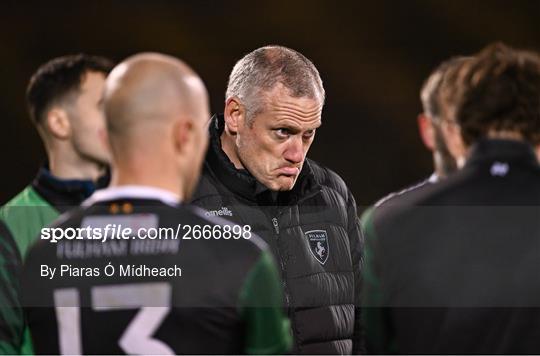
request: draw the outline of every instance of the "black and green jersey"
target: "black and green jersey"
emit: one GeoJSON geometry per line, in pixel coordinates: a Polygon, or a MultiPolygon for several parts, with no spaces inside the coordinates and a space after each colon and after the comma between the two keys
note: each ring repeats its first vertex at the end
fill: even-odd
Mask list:
{"type": "MultiPolygon", "coordinates": [[[[24,325],[24,317],[19,298],[19,281],[22,261],[16,245],[4,222],[0,221],[0,265],[1,263],[0,273],[0,354],[14,354],[22,352],[21,348],[23,344],[24,325]]],[[[26,351],[31,353],[31,349],[26,351]]]]}
{"type": "Polygon", "coordinates": [[[28,186],[21,192],[0,209],[0,218],[5,224],[17,248],[19,255],[24,258],[29,247],[39,236],[41,228],[47,225],[56,219],[59,215],[59,211],[41,196],[37,192],[33,186],[28,186]]]}
{"type": "MultiPolygon", "coordinates": [[[[362,318],[365,325],[370,325],[365,329],[367,342],[366,347],[371,352],[392,354],[397,352],[393,341],[385,324],[385,309],[374,307],[374,305],[381,303],[382,297],[380,290],[381,286],[373,267],[373,252],[371,248],[373,241],[366,245],[364,252],[364,272],[363,270],[364,283],[370,286],[364,294],[363,298],[364,306],[364,310],[362,318]]],[[[376,234],[373,220],[375,212],[381,205],[387,204],[391,204],[396,200],[401,201],[424,187],[439,181],[439,177],[434,172],[429,178],[421,181],[402,190],[391,193],[380,199],[373,205],[366,208],[362,214],[360,219],[363,236],[367,239],[375,239],[376,234]]]]}
{"type": "Polygon", "coordinates": [[[41,228],[54,220],[59,215],[58,211],[54,208],[37,193],[32,186],[29,186],[4,206],[0,211],[0,221],[4,227],[0,230],[0,242],[3,246],[0,255],[0,276],[2,287],[0,294],[1,305],[0,312],[0,353],[6,354],[27,353],[32,353],[31,343],[24,327],[24,316],[20,306],[18,294],[19,286],[18,277],[21,267],[22,259],[31,243],[38,237],[41,228]]]}
{"type": "Polygon", "coordinates": [[[61,180],[53,176],[46,167],[42,167],[33,182],[0,209],[0,350],[0,354],[32,353],[32,347],[28,332],[24,329],[24,318],[19,301],[19,287],[18,276],[28,248],[38,239],[41,228],[55,220],[61,212],[78,205],[94,191],[95,185],[91,181],[71,180],[61,180]]]}
{"type": "Polygon", "coordinates": [[[193,207],[176,205],[169,193],[155,189],[131,186],[111,188],[98,192],[82,207],[61,216],[50,228],[74,231],[90,228],[92,238],[104,233],[105,229],[116,227],[126,237],[105,240],[90,239],[83,233],[81,238],[65,239],[54,243],[49,240],[40,240],[30,251],[26,260],[23,281],[24,302],[36,352],[51,354],[111,354],[126,353],[149,354],[274,354],[287,352],[292,342],[289,320],[284,316],[281,285],[274,261],[265,243],[256,236],[249,233],[249,228],[231,225],[225,221],[206,217],[193,207]],[[56,274],[43,277],[43,265],[56,274]],[[147,236],[162,236],[153,239],[147,236]]]}
{"type": "Polygon", "coordinates": [[[369,353],[430,354],[538,354],[540,350],[540,281],[539,277],[540,243],[539,217],[540,213],[540,167],[533,148],[522,142],[501,140],[480,140],[471,149],[465,167],[436,184],[426,184],[405,194],[387,200],[368,213],[363,220],[366,243],[364,263],[363,315],[369,353]]]}

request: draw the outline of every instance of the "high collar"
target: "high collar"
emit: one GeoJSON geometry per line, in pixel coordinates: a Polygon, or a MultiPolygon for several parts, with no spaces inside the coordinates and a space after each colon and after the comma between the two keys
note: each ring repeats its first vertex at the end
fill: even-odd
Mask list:
{"type": "Polygon", "coordinates": [[[211,120],[209,127],[210,137],[210,143],[206,159],[206,169],[210,170],[230,191],[248,200],[261,205],[285,205],[292,204],[310,192],[321,188],[315,181],[313,173],[307,159],[305,161],[302,169],[292,190],[283,192],[273,191],[261,183],[245,169],[237,169],[223,150],[221,146],[221,136],[224,130],[224,119],[223,115],[214,115],[211,120]]]}
{"type": "Polygon", "coordinates": [[[37,175],[32,183],[32,187],[46,200],[58,210],[63,211],[79,204],[93,194],[95,190],[108,185],[110,176],[108,172],[95,183],[91,180],[65,179],[58,178],[51,173],[48,167],[48,164],[44,164],[39,170],[37,175]]]}
{"type": "Polygon", "coordinates": [[[538,160],[532,146],[524,142],[513,140],[491,139],[480,139],[471,149],[469,157],[466,163],[466,166],[492,162],[495,161],[511,161],[515,163],[521,163],[538,166],[538,160]]]}

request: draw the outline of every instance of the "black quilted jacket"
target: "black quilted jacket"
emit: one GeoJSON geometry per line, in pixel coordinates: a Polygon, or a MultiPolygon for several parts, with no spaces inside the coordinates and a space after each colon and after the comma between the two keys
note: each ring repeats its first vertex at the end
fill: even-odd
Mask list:
{"type": "Polygon", "coordinates": [[[270,245],[281,269],[286,304],[292,324],[295,341],[294,353],[315,354],[349,354],[363,351],[363,337],[359,326],[360,278],[363,239],[360,231],[355,201],[343,180],[335,173],[311,160],[307,159],[293,190],[286,192],[272,192],[258,182],[246,170],[236,170],[221,148],[220,137],[223,130],[223,117],[214,116],[210,125],[211,142],[206,158],[203,174],[192,203],[204,209],[208,215],[220,216],[242,225],[248,225],[270,245]]]}

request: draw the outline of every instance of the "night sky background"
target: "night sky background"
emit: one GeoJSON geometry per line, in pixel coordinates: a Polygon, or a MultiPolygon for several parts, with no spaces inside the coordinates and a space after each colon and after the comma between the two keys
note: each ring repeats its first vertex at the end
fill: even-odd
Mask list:
{"type": "Polygon", "coordinates": [[[102,55],[117,61],[140,51],[158,51],[185,59],[201,76],[210,91],[212,112],[222,112],[227,77],[235,62],[247,52],[266,44],[279,44],[298,50],[312,60],[320,71],[327,93],[327,101],[323,113],[323,124],[308,155],[340,174],[351,188],[361,209],[386,194],[427,177],[432,171],[431,155],[423,146],[417,131],[416,118],[421,109],[419,91],[424,79],[437,64],[450,56],[472,54],[493,41],[502,41],[512,46],[540,51],[540,1],[427,1],[297,1],[291,0],[231,1],[225,2],[198,0],[160,1],[121,0],[117,1],[3,1],[0,13],[0,108],[3,124],[0,132],[2,179],[0,203],[4,203],[30,182],[45,157],[40,139],[29,119],[24,102],[25,88],[30,77],[40,64],[56,56],[81,52],[102,55]]]}

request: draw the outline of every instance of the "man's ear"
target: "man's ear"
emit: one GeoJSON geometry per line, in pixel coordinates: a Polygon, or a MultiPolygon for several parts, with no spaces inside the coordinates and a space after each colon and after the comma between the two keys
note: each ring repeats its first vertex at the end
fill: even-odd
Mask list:
{"type": "Polygon", "coordinates": [[[234,135],[238,132],[238,128],[244,125],[245,119],[245,106],[241,104],[240,100],[236,97],[232,97],[227,100],[225,106],[224,113],[225,127],[228,131],[230,133],[234,135]]]}
{"type": "Polygon", "coordinates": [[[434,131],[432,119],[426,115],[422,113],[423,114],[419,114],[417,119],[420,135],[424,144],[429,150],[433,151],[435,147],[434,131]]]}
{"type": "Polygon", "coordinates": [[[172,131],[174,141],[174,145],[177,152],[181,152],[185,151],[188,144],[192,141],[195,127],[191,119],[183,119],[176,121],[173,127],[173,133],[172,131]]]}
{"type": "Polygon", "coordinates": [[[66,111],[60,108],[51,108],[46,115],[44,123],[45,131],[55,138],[62,140],[68,139],[70,137],[72,129],[71,124],[66,111]]]}

